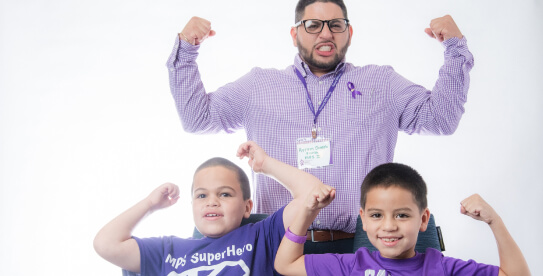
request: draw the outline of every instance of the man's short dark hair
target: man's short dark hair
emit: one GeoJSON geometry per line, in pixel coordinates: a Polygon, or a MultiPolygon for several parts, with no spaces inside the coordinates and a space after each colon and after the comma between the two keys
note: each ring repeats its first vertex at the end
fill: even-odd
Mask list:
{"type": "MultiPolygon", "coordinates": [[[[219,157],[215,157],[208,160],[201,164],[196,170],[194,174],[195,175],[201,170],[206,168],[218,166],[223,167],[232,171],[236,173],[238,177],[239,183],[242,191],[243,199],[244,200],[250,199],[251,193],[249,180],[245,172],[238,166],[234,163],[224,158],[219,157]]],[[[191,190],[193,189],[191,186],[191,190]]]]}
{"type": "Polygon", "coordinates": [[[420,174],[415,170],[407,165],[396,163],[387,163],[378,166],[371,170],[365,178],[361,186],[361,194],[360,205],[364,210],[368,192],[373,188],[379,187],[386,188],[393,186],[400,187],[412,193],[415,202],[421,211],[427,207],[427,186],[420,174]]]}
{"type": "Polygon", "coordinates": [[[320,2],[325,3],[329,2],[338,5],[342,10],[344,17],[344,18],[348,19],[347,10],[347,9],[343,1],[344,0],[299,0],[296,7],[295,12],[295,23],[301,21],[305,13],[305,8],[310,5],[316,2],[320,2]]]}

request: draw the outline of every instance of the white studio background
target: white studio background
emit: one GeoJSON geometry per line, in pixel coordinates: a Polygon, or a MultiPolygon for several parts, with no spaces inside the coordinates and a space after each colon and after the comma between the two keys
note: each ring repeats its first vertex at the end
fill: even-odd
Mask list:
{"type": "MultiPolygon", "coordinates": [[[[295,53],[289,33],[293,21],[295,0],[267,1],[143,1],[0,0],[0,275],[120,275],[120,269],[101,259],[93,250],[92,241],[98,230],[112,218],[142,199],[158,185],[167,181],[177,183],[185,193],[177,205],[149,216],[136,229],[135,234],[141,236],[177,235],[184,237],[191,235],[193,226],[190,208],[190,186],[194,169],[203,161],[214,156],[227,157],[250,171],[245,161],[236,161],[235,150],[246,134],[192,135],[182,130],[170,93],[165,65],[177,34],[193,14],[209,19],[218,34],[202,44],[198,64],[208,92],[235,80],[255,66],[283,68],[292,63],[295,53]]],[[[540,233],[543,228],[542,212],[543,181],[539,174],[543,168],[542,79],[543,5],[542,1],[429,1],[346,1],[355,34],[347,58],[353,64],[389,64],[406,77],[431,89],[443,59],[443,47],[422,32],[432,18],[451,14],[466,37],[475,60],[466,112],[456,133],[447,137],[400,135],[395,160],[416,167],[429,184],[429,205],[443,231],[447,248],[446,255],[493,264],[499,264],[496,246],[489,227],[460,214],[458,202],[474,192],[482,194],[498,211],[524,253],[534,275],[543,275],[540,233]]]]}

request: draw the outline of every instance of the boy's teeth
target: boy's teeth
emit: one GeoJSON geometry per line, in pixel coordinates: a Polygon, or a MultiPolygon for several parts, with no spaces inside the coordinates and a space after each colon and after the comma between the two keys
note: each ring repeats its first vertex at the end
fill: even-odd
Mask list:
{"type": "Polygon", "coordinates": [[[209,214],[205,216],[209,217],[214,217],[219,215],[216,214],[209,214]]]}
{"type": "Polygon", "coordinates": [[[384,238],[382,239],[386,242],[392,242],[398,240],[395,238],[384,238]]]}
{"type": "Polygon", "coordinates": [[[318,49],[321,51],[330,51],[331,50],[331,46],[322,46],[318,49]]]}

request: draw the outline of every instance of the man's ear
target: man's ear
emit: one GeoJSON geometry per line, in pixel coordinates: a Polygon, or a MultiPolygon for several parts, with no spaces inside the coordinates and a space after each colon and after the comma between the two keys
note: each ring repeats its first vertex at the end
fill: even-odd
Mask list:
{"type": "Polygon", "coordinates": [[[250,216],[253,204],[253,201],[250,199],[249,198],[246,202],[244,215],[243,217],[247,219],[250,216]]]}
{"type": "Polygon", "coordinates": [[[430,216],[430,212],[428,208],[424,208],[426,209],[424,210],[421,217],[422,219],[421,225],[419,230],[422,232],[426,231],[426,230],[428,226],[430,216]]]}
{"type": "Polygon", "coordinates": [[[359,212],[362,222],[363,230],[367,232],[366,227],[364,212],[363,208],[361,207],[360,206],[359,212]]]}
{"type": "Polygon", "coordinates": [[[348,30],[349,28],[348,32],[349,30],[349,41],[348,45],[350,46],[351,45],[351,41],[353,34],[353,29],[351,25],[349,25],[348,30]]]}
{"type": "Polygon", "coordinates": [[[290,33],[293,40],[293,44],[296,48],[297,46],[297,28],[295,27],[291,27],[290,33]]]}

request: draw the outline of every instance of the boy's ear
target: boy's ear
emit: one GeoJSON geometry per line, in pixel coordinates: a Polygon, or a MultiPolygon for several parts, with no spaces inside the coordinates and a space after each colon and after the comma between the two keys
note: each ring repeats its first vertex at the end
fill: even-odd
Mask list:
{"type": "Polygon", "coordinates": [[[367,232],[366,227],[365,219],[364,215],[364,211],[362,207],[360,207],[359,212],[362,222],[363,230],[367,232]]]}
{"type": "Polygon", "coordinates": [[[246,201],[244,215],[243,217],[247,219],[250,216],[253,204],[253,201],[250,199],[249,199],[247,200],[246,201]]]}
{"type": "Polygon", "coordinates": [[[430,216],[430,212],[428,208],[425,208],[425,209],[422,214],[421,219],[422,217],[422,222],[419,230],[422,232],[426,231],[426,230],[428,226],[430,216]]]}

